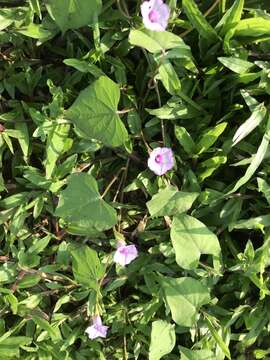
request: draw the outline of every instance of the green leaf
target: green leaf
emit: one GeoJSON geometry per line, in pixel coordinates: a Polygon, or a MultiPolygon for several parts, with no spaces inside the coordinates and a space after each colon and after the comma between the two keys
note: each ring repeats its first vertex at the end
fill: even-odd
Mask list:
{"type": "Polygon", "coordinates": [[[175,345],[176,339],[175,333],[174,326],[165,321],[161,320],[157,320],[152,323],[151,340],[149,352],[149,360],[158,360],[165,355],[170,353],[173,349],[175,345]]]}
{"type": "Polygon", "coordinates": [[[244,5],[244,0],[235,0],[233,4],[229,10],[227,11],[219,22],[216,27],[216,30],[221,34],[219,35],[224,36],[231,27],[236,25],[239,21],[240,20],[244,5]]]}
{"type": "Polygon", "coordinates": [[[47,0],[46,7],[49,13],[52,18],[63,32],[69,29],[76,29],[88,25],[92,25],[96,20],[97,16],[101,10],[101,0],[91,0],[89,3],[84,0],[47,0]]]}
{"type": "Polygon", "coordinates": [[[17,207],[23,203],[28,201],[31,197],[31,194],[33,197],[33,194],[32,194],[28,192],[21,192],[7,197],[1,200],[0,203],[0,207],[4,209],[8,209],[12,208],[17,207]]]}
{"type": "Polygon", "coordinates": [[[199,168],[202,168],[206,170],[198,171],[198,178],[200,181],[204,181],[204,180],[212,175],[212,174],[218,167],[227,162],[227,157],[225,156],[215,156],[211,158],[204,161],[205,162],[200,163],[199,168]]]}
{"type": "Polygon", "coordinates": [[[12,9],[0,9],[0,31],[4,30],[6,28],[11,25],[14,21],[15,20],[12,15],[13,15],[13,13],[12,9]]]}
{"type": "Polygon", "coordinates": [[[217,140],[222,133],[223,133],[227,126],[227,124],[228,123],[224,122],[217,125],[213,128],[211,128],[205,132],[199,140],[197,144],[197,154],[200,154],[204,152],[210,148],[217,140]]]}
{"type": "Polygon", "coordinates": [[[117,108],[120,97],[120,93],[119,86],[108,77],[102,76],[91,85],[82,91],[81,92],[71,107],[66,112],[66,118],[71,120],[79,130],[82,136],[88,139],[96,139],[109,146],[120,146],[128,140],[128,134],[126,129],[119,117],[117,113],[117,108]]]}
{"type": "Polygon", "coordinates": [[[156,109],[150,109],[146,108],[145,110],[150,114],[155,116],[161,119],[173,120],[180,119],[189,119],[194,118],[199,115],[199,111],[190,106],[188,106],[182,103],[179,103],[179,100],[177,101],[172,100],[160,108],[156,109]]]}
{"type": "Polygon", "coordinates": [[[240,220],[230,226],[230,231],[234,229],[261,229],[264,227],[269,227],[270,225],[270,215],[260,215],[262,216],[252,217],[254,218],[240,220]]]}
{"type": "Polygon", "coordinates": [[[104,274],[104,268],[99,259],[96,252],[87,246],[80,246],[82,247],[75,248],[70,250],[72,257],[72,268],[74,276],[77,282],[86,287],[95,289],[96,291],[98,288],[98,282],[104,274]]]}
{"type": "Polygon", "coordinates": [[[18,138],[19,143],[23,152],[23,154],[27,159],[29,152],[29,133],[28,128],[25,122],[16,122],[15,124],[15,128],[18,132],[19,135],[18,138]]]}
{"type": "Polygon", "coordinates": [[[57,301],[54,308],[53,312],[55,313],[56,312],[60,309],[62,305],[70,302],[71,300],[71,299],[70,295],[66,295],[68,294],[61,296],[57,301]]]}
{"type": "Polygon", "coordinates": [[[265,35],[270,35],[270,23],[269,19],[266,19],[262,17],[256,17],[254,18],[250,18],[244,19],[239,21],[234,30],[234,36],[241,37],[253,37],[258,38],[265,35]]]}
{"type": "Polygon", "coordinates": [[[40,7],[39,0],[29,0],[30,6],[33,11],[38,15],[41,20],[42,18],[41,9],[40,7]]]}
{"type": "Polygon", "coordinates": [[[173,320],[179,325],[189,327],[193,326],[197,319],[198,313],[201,306],[210,302],[210,295],[208,289],[199,281],[192,278],[186,277],[177,278],[163,277],[161,280],[161,285],[165,294],[166,301],[171,311],[173,320]]]}
{"type": "Polygon", "coordinates": [[[0,342],[0,355],[3,359],[7,357],[18,358],[20,358],[20,354],[19,350],[20,346],[22,346],[28,344],[32,342],[32,338],[31,337],[21,336],[11,336],[1,341],[0,342]]]}
{"type": "Polygon", "coordinates": [[[257,349],[253,352],[256,360],[257,359],[267,359],[269,358],[265,358],[267,357],[265,356],[270,354],[270,349],[265,350],[261,349],[257,349]]]}
{"type": "Polygon", "coordinates": [[[200,11],[194,0],[182,0],[182,5],[185,13],[192,24],[202,37],[211,43],[211,42],[215,42],[218,40],[218,36],[214,28],[208,23],[206,19],[200,11]]]}
{"type": "Polygon", "coordinates": [[[34,219],[38,218],[40,215],[43,209],[44,205],[44,197],[42,196],[35,198],[36,203],[35,203],[33,211],[33,215],[34,219]]]}
{"type": "Polygon", "coordinates": [[[159,70],[159,78],[162,82],[163,85],[167,91],[169,93],[172,95],[176,95],[181,89],[181,84],[177,74],[172,65],[168,60],[166,60],[162,62],[162,63],[159,67],[158,72],[159,70]]]}
{"type": "Polygon", "coordinates": [[[236,145],[236,144],[252,132],[264,119],[267,111],[263,103],[261,103],[256,107],[252,113],[252,115],[239,127],[235,134],[233,138],[233,142],[232,146],[236,145]]]}
{"type": "Polygon", "coordinates": [[[96,180],[91,175],[84,173],[77,173],[69,176],[67,188],[61,192],[59,203],[55,212],[56,216],[62,217],[65,221],[85,230],[96,230],[100,231],[108,229],[114,226],[117,221],[116,211],[100,197],[96,180]]]}
{"type": "Polygon", "coordinates": [[[147,206],[151,216],[153,217],[164,216],[168,216],[182,213],[188,211],[191,207],[193,203],[199,195],[198,193],[192,193],[179,191],[176,187],[171,186],[167,188],[160,190],[157,194],[153,196],[151,200],[147,202],[147,206]]]}
{"type": "Polygon", "coordinates": [[[179,347],[181,354],[181,360],[216,360],[216,356],[214,355],[212,351],[208,350],[190,350],[190,349],[179,346],[179,347]]]}
{"type": "Polygon", "coordinates": [[[67,137],[70,129],[70,124],[54,124],[47,137],[45,167],[46,171],[46,179],[50,179],[55,169],[58,158],[65,152],[69,150],[72,145],[72,139],[67,137]]]}
{"type": "Polygon", "coordinates": [[[10,138],[6,132],[5,132],[1,134],[10,151],[14,156],[14,151],[11,139],[10,138]]]}
{"type": "Polygon", "coordinates": [[[260,103],[253,97],[249,94],[249,92],[243,89],[241,89],[240,92],[243,98],[252,113],[256,108],[256,107],[260,105],[260,103]]]}
{"type": "Polygon", "coordinates": [[[53,326],[46,320],[40,317],[33,315],[32,314],[32,319],[39,327],[47,332],[50,337],[52,341],[56,341],[61,339],[61,334],[59,331],[59,329],[53,326]]]}
{"type": "Polygon", "coordinates": [[[12,311],[13,314],[17,314],[18,310],[18,301],[16,297],[11,293],[6,295],[5,296],[5,300],[7,300],[10,305],[10,307],[12,311]]]}
{"type": "Polygon", "coordinates": [[[44,250],[47,246],[49,243],[51,239],[51,235],[50,234],[46,236],[45,236],[42,238],[38,238],[38,237],[33,239],[33,243],[28,250],[29,253],[38,254],[44,250]]]}
{"type": "Polygon", "coordinates": [[[134,110],[133,110],[128,113],[128,115],[127,120],[130,131],[133,134],[139,134],[141,130],[141,120],[140,116],[138,112],[134,110]]]}
{"type": "Polygon", "coordinates": [[[21,311],[25,309],[35,309],[39,304],[42,300],[43,296],[40,292],[40,294],[28,296],[27,298],[22,301],[19,302],[18,307],[19,311],[21,311]]]}
{"type": "Polygon", "coordinates": [[[40,262],[40,258],[38,255],[20,250],[18,253],[19,266],[22,268],[33,268],[38,266],[40,262]]]}
{"type": "MultiPolygon", "coordinates": [[[[242,340],[242,344],[244,348],[252,346],[257,340],[257,339],[261,338],[263,332],[268,323],[268,310],[266,306],[264,307],[263,308],[262,303],[259,303],[253,310],[250,315],[249,323],[248,328],[249,326],[249,332],[245,334],[245,335],[242,340]]],[[[266,286],[266,292],[267,290],[269,296],[269,291],[266,286]]]]}
{"type": "Polygon", "coordinates": [[[248,72],[254,65],[253,63],[239,58],[233,57],[218,57],[218,60],[226,67],[232,71],[236,73],[241,74],[248,72]]]}
{"type": "Polygon", "coordinates": [[[268,183],[263,179],[261,178],[257,178],[258,188],[260,192],[262,192],[267,200],[267,201],[270,205],[270,187],[268,183]]]}
{"type": "Polygon", "coordinates": [[[81,72],[86,73],[90,73],[96,78],[98,78],[105,75],[103,71],[97,66],[89,62],[81,60],[75,58],[71,58],[69,59],[65,59],[63,62],[67,65],[72,67],[81,72]]]}
{"type": "Polygon", "coordinates": [[[171,238],[173,246],[175,251],[176,257],[176,261],[178,265],[186,269],[195,269],[198,265],[201,254],[210,254],[217,257],[220,253],[220,247],[218,239],[215,234],[210,231],[204,224],[195,218],[185,214],[174,217],[172,224],[171,233],[171,238]]]}
{"type": "Polygon", "coordinates": [[[206,323],[207,321],[208,328],[213,337],[223,352],[225,356],[227,356],[228,359],[231,359],[230,351],[228,347],[212,324],[210,320],[207,317],[206,319],[206,323]]]}
{"type": "Polygon", "coordinates": [[[196,146],[193,140],[190,135],[184,127],[179,126],[175,126],[175,135],[177,139],[182,146],[186,152],[187,154],[192,155],[196,152],[196,146]]]}
{"type": "Polygon", "coordinates": [[[166,50],[171,49],[177,48],[177,52],[178,50],[181,54],[182,49],[185,53],[189,48],[180,37],[170,32],[165,31],[163,32],[157,32],[145,29],[141,30],[130,30],[129,40],[130,44],[141,47],[146,49],[150,52],[153,53],[166,50]]]}
{"type": "Polygon", "coordinates": [[[37,274],[26,274],[18,283],[18,288],[21,289],[31,288],[38,284],[41,279],[41,276],[37,274]]]}
{"type": "Polygon", "coordinates": [[[250,164],[247,169],[244,175],[237,182],[231,191],[228,192],[227,195],[231,194],[235,192],[247,182],[249,181],[258,168],[262,162],[267,152],[268,146],[269,146],[270,132],[270,117],[268,120],[267,129],[266,133],[265,133],[257,151],[255,155],[252,159],[250,164]]]}
{"type": "Polygon", "coordinates": [[[30,23],[28,26],[22,27],[17,30],[16,31],[28,37],[42,41],[46,41],[53,37],[56,33],[57,32],[53,29],[46,29],[42,24],[38,24],[30,23]]]}
{"type": "Polygon", "coordinates": [[[3,283],[10,283],[14,281],[16,277],[17,274],[16,265],[12,263],[6,263],[0,266],[0,284],[3,283]]]}

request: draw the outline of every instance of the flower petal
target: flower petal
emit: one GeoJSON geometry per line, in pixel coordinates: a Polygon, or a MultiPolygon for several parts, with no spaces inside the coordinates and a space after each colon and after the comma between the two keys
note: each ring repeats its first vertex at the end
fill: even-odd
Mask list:
{"type": "Polygon", "coordinates": [[[102,321],[100,316],[98,315],[97,315],[93,317],[93,325],[102,325],[102,321]]]}
{"type": "Polygon", "coordinates": [[[154,1],[152,0],[148,1],[144,1],[141,5],[140,7],[141,11],[141,14],[143,18],[148,18],[149,14],[150,11],[152,10],[154,1]]]}
{"type": "Polygon", "coordinates": [[[159,21],[158,21],[161,26],[164,27],[164,31],[168,25],[168,21],[170,16],[170,9],[168,5],[167,4],[163,4],[159,9],[159,15],[160,13],[159,21]]]}
{"type": "Polygon", "coordinates": [[[113,261],[114,259],[114,261],[122,266],[124,266],[128,264],[132,261],[138,256],[138,252],[135,245],[127,245],[129,246],[124,246],[118,247],[114,255],[113,261]]]}
{"type": "Polygon", "coordinates": [[[108,329],[110,327],[102,325],[101,326],[100,325],[98,329],[99,331],[99,336],[103,338],[106,338],[108,329]]]}
{"type": "Polygon", "coordinates": [[[137,259],[138,253],[137,249],[135,245],[130,245],[126,247],[128,251],[127,250],[125,261],[126,261],[126,265],[133,261],[136,257],[137,259]]]}
{"type": "Polygon", "coordinates": [[[141,15],[142,13],[143,22],[146,28],[153,31],[165,31],[166,28],[168,24],[168,21],[170,13],[170,9],[168,5],[163,2],[163,0],[151,0],[149,1],[145,1],[141,6],[141,15]],[[157,14],[156,21],[151,21],[149,17],[149,15],[151,11],[155,11],[157,14]]]}
{"type": "Polygon", "coordinates": [[[125,258],[125,254],[121,253],[120,249],[123,247],[121,247],[117,249],[115,253],[113,258],[114,262],[122,266],[125,266],[126,265],[125,260],[126,262],[125,258]]]}
{"type": "Polygon", "coordinates": [[[88,334],[89,338],[93,340],[94,339],[98,338],[100,336],[100,332],[96,329],[95,325],[91,325],[93,326],[88,327],[85,332],[88,334]]]}
{"type": "Polygon", "coordinates": [[[160,23],[156,22],[152,22],[150,21],[148,16],[143,18],[143,22],[145,27],[150,30],[160,32],[164,31],[165,29],[160,23]]]}
{"type": "Polygon", "coordinates": [[[153,171],[156,175],[160,176],[164,174],[168,171],[172,169],[174,165],[174,160],[173,153],[171,149],[166,147],[160,148],[162,147],[158,147],[153,150],[150,155],[148,161],[148,165],[149,169],[153,171]],[[159,154],[163,160],[157,163],[156,158],[159,154]]]}

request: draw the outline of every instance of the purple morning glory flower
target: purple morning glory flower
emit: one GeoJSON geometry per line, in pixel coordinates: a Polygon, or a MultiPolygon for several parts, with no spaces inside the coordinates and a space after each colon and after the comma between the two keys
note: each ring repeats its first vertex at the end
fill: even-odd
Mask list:
{"type": "Polygon", "coordinates": [[[150,156],[148,160],[148,166],[155,174],[160,176],[164,174],[168,171],[172,169],[174,165],[174,160],[173,153],[171,149],[166,147],[156,147],[150,154],[150,156]]]}
{"type": "Polygon", "coordinates": [[[102,325],[102,321],[100,315],[99,317],[98,315],[93,317],[93,325],[89,326],[86,330],[85,332],[86,332],[91,340],[95,339],[99,337],[104,338],[106,338],[107,334],[107,331],[109,327],[107,326],[102,325]]]}
{"type": "Polygon", "coordinates": [[[138,252],[136,246],[134,245],[125,245],[125,243],[121,241],[119,241],[117,245],[117,249],[114,255],[114,259],[113,257],[114,262],[121,265],[122,266],[124,266],[128,264],[132,261],[138,256],[138,252]]]}
{"type": "Polygon", "coordinates": [[[166,27],[167,27],[170,14],[170,9],[168,5],[164,3],[163,4],[163,0],[152,0],[148,1],[144,1],[142,5],[141,6],[141,12],[144,24],[147,29],[162,32],[160,31],[165,31],[166,27]]]}

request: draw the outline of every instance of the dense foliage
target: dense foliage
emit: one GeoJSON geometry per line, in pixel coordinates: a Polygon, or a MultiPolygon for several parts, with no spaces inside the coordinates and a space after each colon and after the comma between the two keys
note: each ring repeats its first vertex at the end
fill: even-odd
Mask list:
{"type": "Polygon", "coordinates": [[[170,18],[166,31],[148,31],[143,24],[138,0],[0,0],[0,191],[0,359],[51,360],[124,359],[177,360],[270,359],[269,271],[270,259],[270,165],[269,161],[270,121],[269,105],[270,85],[270,0],[169,0],[170,18]],[[174,160],[174,168],[160,177],[148,168],[148,156],[158,147],[172,148],[174,160]],[[91,340],[85,331],[98,314],[108,328],[107,337],[91,340]],[[119,244],[134,245],[132,261],[125,266],[117,264],[114,254],[119,244]]]}

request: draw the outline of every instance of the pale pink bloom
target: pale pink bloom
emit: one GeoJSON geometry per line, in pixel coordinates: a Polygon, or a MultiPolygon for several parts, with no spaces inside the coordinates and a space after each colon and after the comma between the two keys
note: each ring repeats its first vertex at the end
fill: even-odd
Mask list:
{"type": "Polygon", "coordinates": [[[87,328],[85,332],[86,332],[91,340],[95,339],[99,337],[104,338],[106,338],[107,334],[107,331],[109,327],[107,326],[102,325],[102,322],[100,316],[99,317],[98,315],[93,317],[93,324],[87,328]]]}
{"type": "Polygon", "coordinates": [[[125,243],[121,241],[120,240],[117,244],[117,249],[114,255],[114,259],[113,257],[114,262],[121,265],[122,266],[128,265],[131,262],[138,256],[138,252],[136,246],[134,245],[125,245],[125,243]]]}
{"type": "Polygon", "coordinates": [[[144,24],[147,29],[162,32],[160,31],[165,31],[166,27],[167,27],[170,14],[170,9],[168,5],[163,2],[163,0],[151,0],[149,1],[144,1],[142,5],[141,6],[141,12],[144,24]]]}
{"type": "Polygon", "coordinates": [[[168,171],[172,169],[174,165],[174,160],[173,153],[171,149],[166,147],[156,147],[150,154],[150,156],[148,160],[148,166],[155,174],[160,176],[164,174],[168,171]]]}

